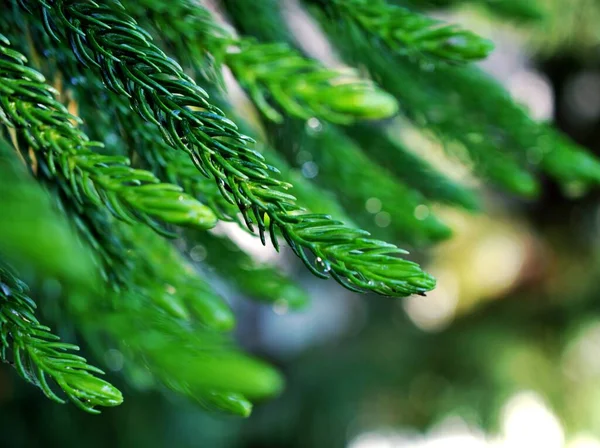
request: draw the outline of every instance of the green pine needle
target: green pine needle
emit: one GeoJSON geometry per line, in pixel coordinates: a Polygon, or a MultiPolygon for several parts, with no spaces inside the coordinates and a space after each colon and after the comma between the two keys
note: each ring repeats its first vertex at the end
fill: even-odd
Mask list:
{"type": "Polygon", "coordinates": [[[527,146],[519,154],[507,144],[511,131],[520,132],[522,127],[501,126],[488,120],[490,104],[486,99],[486,109],[475,111],[463,102],[470,98],[476,101],[480,91],[465,83],[461,85],[448,82],[448,78],[460,77],[460,73],[470,73],[472,68],[438,66],[431,70],[422,68],[405,58],[388,58],[369,50],[369,43],[361,36],[357,36],[344,24],[332,24],[316,10],[317,16],[344,56],[356,63],[364,64],[379,83],[401,100],[403,113],[418,126],[438,138],[450,154],[472,167],[478,175],[513,193],[532,198],[539,192],[538,182],[523,160],[527,146]],[[497,148],[505,144],[501,152],[497,148]],[[494,129],[495,133],[490,135],[490,129],[494,129]]]}
{"type": "Polygon", "coordinates": [[[427,8],[453,7],[468,4],[471,6],[478,4],[485,7],[489,13],[508,19],[520,21],[525,21],[538,20],[544,17],[545,13],[543,3],[538,0],[409,0],[411,6],[427,8]]]}
{"type": "Polygon", "coordinates": [[[401,180],[394,178],[386,168],[375,163],[340,130],[326,123],[320,123],[318,128],[314,130],[302,123],[290,123],[274,132],[277,148],[289,158],[291,162],[296,162],[299,153],[308,154],[312,169],[316,170],[311,174],[317,183],[336,192],[341,203],[358,221],[364,227],[388,240],[395,241],[399,240],[413,244],[421,245],[448,238],[451,234],[450,229],[432,214],[421,220],[415,212],[417,207],[426,205],[426,200],[421,194],[405,185],[401,180]],[[365,213],[367,203],[372,200],[379,201],[381,207],[373,213],[365,213]],[[292,146],[288,145],[289,140],[297,143],[292,146]],[[345,161],[340,165],[339,160],[345,161]]]}
{"type": "Polygon", "coordinates": [[[200,49],[207,49],[216,59],[229,67],[238,82],[249,94],[259,109],[271,120],[278,122],[283,120],[281,110],[294,117],[305,119],[316,117],[336,123],[350,123],[360,119],[377,119],[389,117],[397,112],[397,104],[393,97],[378,88],[370,81],[361,78],[355,73],[340,70],[326,69],[318,62],[303,56],[285,43],[262,44],[252,39],[236,38],[216,24],[208,11],[196,3],[189,0],[174,0],[167,5],[153,0],[123,2],[136,18],[145,23],[150,12],[150,24],[176,57],[200,73],[205,73],[205,65],[202,58],[189,59],[189,49],[195,49],[193,54],[199,53],[200,49]],[[165,33],[167,27],[170,31],[165,33]]]}
{"type": "Polygon", "coordinates": [[[235,317],[229,305],[215,293],[213,289],[173,246],[163,239],[139,226],[119,226],[120,236],[132,246],[135,259],[132,275],[128,283],[138,284],[137,289],[152,300],[154,304],[175,318],[191,322],[196,320],[206,327],[218,331],[231,331],[235,325],[235,317]]]}
{"type": "Polygon", "coordinates": [[[393,245],[370,239],[367,232],[350,229],[324,215],[299,215],[293,196],[283,192],[288,186],[270,176],[272,169],[257,152],[248,147],[249,139],[238,133],[234,124],[209,102],[208,95],[170,59],[152,43],[148,34],[138,26],[118,2],[108,1],[101,5],[91,2],[58,0],[50,2],[28,1],[23,4],[30,10],[36,10],[44,16],[47,33],[66,37],[79,61],[101,77],[110,89],[129,99],[131,105],[143,118],[160,126],[163,136],[173,147],[188,153],[198,168],[216,181],[222,194],[231,202],[237,204],[250,230],[256,225],[264,243],[267,230],[271,234],[273,243],[277,246],[276,231],[280,232],[294,251],[314,274],[324,278],[332,277],[351,290],[371,291],[390,296],[403,296],[425,292],[434,287],[435,281],[415,264],[396,257],[403,252],[393,245]],[[315,264],[303,250],[307,249],[316,256],[315,264]]]}
{"type": "Polygon", "coordinates": [[[180,187],[162,183],[150,172],[129,167],[129,160],[124,157],[103,155],[93,152],[102,144],[92,141],[72,123],[80,123],[79,119],[70,114],[64,106],[55,99],[56,91],[46,84],[43,75],[26,66],[26,57],[8,47],[8,41],[0,34],[0,55],[3,69],[0,75],[0,124],[15,128],[20,137],[42,157],[51,176],[63,179],[71,188],[71,194],[82,206],[87,203],[105,207],[117,217],[129,223],[137,221],[144,222],[156,230],[165,232],[156,220],[182,225],[196,226],[205,229],[215,225],[217,219],[210,210],[183,192],[180,187]]]}
{"type": "Polygon", "coordinates": [[[63,391],[70,400],[83,410],[92,413],[99,413],[96,406],[118,406],[123,400],[121,393],[111,385],[94,375],[104,373],[99,369],[89,365],[85,359],[69,352],[80,350],[77,346],[61,342],[59,337],[51,333],[49,328],[40,324],[34,315],[35,303],[28,297],[26,285],[15,277],[6,267],[0,266],[0,357],[5,361],[9,361],[8,354],[12,350],[12,361],[20,376],[41,389],[48,398],[60,403],[65,403],[52,389],[48,382],[48,378],[52,379],[63,391]]]}
{"type": "Polygon", "coordinates": [[[88,338],[99,341],[96,347],[100,350],[105,350],[107,340],[110,348],[116,346],[127,360],[126,369],[138,367],[151,376],[153,380],[210,408],[217,408],[246,416],[250,410],[248,399],[260,399],[279,394],[283,385],[283,380],[277,371],[263,362],[240,353],[230,340],[221,333],[190,323],[172,315],[156,305],[153,298],[146,294],[147,290],[141,285],[131,284],[128,290],[123,292],[118,303],[111,308],[92,302],[82,303],[75,307],[81,327],[88,338]]]}
{"type": "Polygon", "coordinates": [[[333,19],[343,21],[349,26],[355,27],[354,33],[363,33],[370,38],[375,38],[384,44],[393,52],[398,55],[417,56],[430,61],[439,61],[453,63],[463,63],[483,59],[492,51],[493,45],[491,41],[480,37],[455,25],[448,25],[436,20],[404,8],[391,5],[383,0],[335,0],[331,1],[315,0],[309,0],[321,5],[333,19]]]}
{"type": "Polygon", "coordinates": [[[271,98],[290,116],[305,119],[316,117],[335,123],[348,124],[360,119],[382,119],[394,115],[398,109],[395,99],[390,95],[374,86],[371,81],[359,79],[357,74],[350,71],[325,69],[317,62],[302,56],[284,43],[258,43],[252,40],[246,39],[241,41],[236,51],[227,54],[226,62],[239,82],[248,92],[253,101],[265,116],[276,122],[283,122],[283,115],[268,103],[271,98]]]}

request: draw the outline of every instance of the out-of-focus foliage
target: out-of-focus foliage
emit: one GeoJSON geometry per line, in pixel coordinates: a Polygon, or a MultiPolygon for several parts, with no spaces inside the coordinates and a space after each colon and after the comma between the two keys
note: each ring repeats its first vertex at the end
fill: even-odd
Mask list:
{"type": "Polygon", "coordinates": [[[0,140],[0,202],[2,210],[2,219],[0,219],[0,251],[7,260],[14,264],[25,268],[31,266],[45,274],[71,283],[94,284],[95,276],[91,256],[77,240],[67,221],[54,209],[50,196],[31,177],[17,158],[11,145],[6,140],[0,140]]]}

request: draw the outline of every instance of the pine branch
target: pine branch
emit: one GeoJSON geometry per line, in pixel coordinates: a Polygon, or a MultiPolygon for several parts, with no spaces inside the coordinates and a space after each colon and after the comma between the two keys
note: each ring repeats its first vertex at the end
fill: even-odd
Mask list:
{"type": "MultiPolygon", "coordinates": [[[[315,11],[322,25],[346,58],[356,63],[365,65],[376,79],[392,93],[401,99],[403,107],[402,112],[419,127],[430,132],[444,144],[447,151],[467,164],[472,166],[479,175],[512,192],[527,197],[531,197],[537,194],[539,187],[533,175],[526,170],[526,164],[509,151],[498,151],[497,147],[509,139],[514,127],[499,128],[493,127],[495,134],[489,138],[490,127],[494,124],[486,122],[487,113],[474,113],[465,105],[457,108],[457,103],[463,101],[462,90],[458,93],[456,89],[445,82],[445,76],[450,77],[459,70],[463,71],[467,69],[438,67],[432,71],[422,70],[416,65],[405,59],[397,60],[386,59],[372,51],[369,43],[360,36],[356,36],[343,24],[332,24],[321,14],[315,11]]],[[[480,95],[482,91],[474,90],[470,86],[471,92],[463,92],[467,95],[480,95]]]]}
{"type": "MultiPolygon", "coordinates": [[[[331,139],[323,139],[330,144],[321,145],[328,149],[323,153],[316,151],[315,157],[323,162],[317,164],[324,172],[318,179],[333,177],[339,181],[335,186],[345,200],[346,204],[360,204],[358,215],[363,215],[363,205],[370,197],[387,198],[386,208],[391,211],[393,225],[405,241],[425,241],[442,238],[449,234],[449,230],[431,216],[422,221],[416,218],[413,210],[423,202],[417,194],[402,187],[360,153],[349,149],[343,150],[348,144],[331,139]],[[357,158],[361,160],[350,167],[350,163],[357,158]],[[343,167],[339,165],[339,160],[347,160],[343,167]],[[357,179],[365,179],[358,184],[357,179]]],[[[280,122],[284,117],[272,110],[264,98],[257,98],[255,94],[262,95],[262,91],[272,92],[279,100],[280,104],[290,104],[287,109],[288,114],[306,119],[312,115],[323,116],[333,122],[340,121],[316,112],[314,108],[309,108],[303,113],[303,107],[294,102],[290,103],[290,97],[283,92],[281,83],[288,85],[295,83],[295,76],[289,70],[297,70],[309,63],[318,66],[318,64],[301,57],[285,43],[261,44],[252,41],[250,47],[246,48],[242,41],[236,51],[226,54],[225,59],[242,85],[248,87],[244,80],[249,77],[253,80],[257,80],[262,76],[266,84],[265,89],[249,88],[251,95],[265,116],[273,121],[280,122]],[[291,51],[295,56],[293,61],[288,55],[291,51]]],[[[342,90],[339,84],[335,82],[335,90],[331,88],[315,99],[315,107],[324,108],[328,97],[338,101],[347,101],[350,105],[356,102],[355,96],[342,90]]],[[[212,23],[208,12],[184,0],[175,3],[187,12],[186,17],[198,16],[196,29],[203,30],[203,23],[212,23]]],[[[304,90],[313,88],[320,76],[312,76],[299,82],[304,90]]],[[[178,9],[173,7],[171,12],[160,15],[155,11],[154,20],[169,20],[169,15],[178,9]]],[[[148,2],[144,9],[161,8],[154,2],[148,2]]],[[[373,228],[373,217],[369,216],[369,223],[373,228]]],[[[355,84],[347,84],[351,89],[355,89],[355,84]]],[[[290,155],[288,150],[288,154],[292,160],[296,155],[290,155]]],[[[291,138],[298,138],[297,132],[291,138]]],[[[326,183],[327,187],[332,188],[331,184],[326,183]]],[[[391,234],[392,239],[398,236],[391,234]]],[[[327,75],[322,79],[328,79],[327,75]]]]}
{"type": "Polygon", "coordinates": [[[362,119],[381,119],[394,115],[398,109],[395,99],[385,92],[375,87],[371,81],[359,79],[357,74],[350,71],[325,69],[317,62],[301,55],[284,43],[261,44],[249,39],[240,41],[235,51],[226,55],[226,62],[241,86],[247,90],[254,102],[264,115],[275,122],[282,122],[284,118],[281,113],[268,103],[271,98],[290,116],[303,119],[316,117],[335,123],[346,124],[362,119]]]}
{"type": "Polygon", "coordinates": [[[410,0],[410,3],[416,7],[430,8],[451,7],[459,6],[466,3],[479,4],[487,8],[488,11],[504,18],[522,21],[538,20],[544,17],[545,13],[541,4],[536,0],[443,0],[410,0]]]}
{"type": "MultiPolygon", "coordinates": [[[[102,85],[91,75],[85,77],[68,63],[62,63],[60,72],[51,64],[44,69],[59,76],[61,72],[66,82],[75,94],[80,115],[93,135],[101,136],[114,131],[114,127],[106,128],[107,124],[119,123],[121,140],[114,142],[114,146],[134,148],[137,154],[148,163],[160,178],[183,187],[186,192],[199,199],[214,211],[220,220],[235,221],[241,225],[238,208],[224,199],[214,182],[209,179],[199,175],[191,160],[180,152],[175,152],[162,140],[159,129],[153,124],[144,121],[112,94],[106,95],[102,85]],[[99,120],[99,112],[107,117],[99,120]],[[94,104],[88,112],[87,104],[94,104]]],[[[207,261],[220,275],[235,284],[240,290],[259,301],[271,303],[283,303],[294,309],[302,306],[309,300],[305,292],[277,271],[267,266],[258,266],[230,241],[202,232],[195,232],[192,239],[208,249],[207,261]],[[228,252],[232,256],[222,256],[228,252]]],[[[317,213],[327,213],[349,221],[337,201],[305,179],[299,171],[295,171],[273,150],[261,145],[260,150],[269,163],[283,170],[282,177],[291,181],[295,187],[295,193],[310,210],[317,213]]],[[[221,299],[207,300],[215,295],[205,284],[203,288],[198,281],[188,282],[202,300],[197,306],[208,307],[205,311],[195,310],[204,323],[218,329],[227,329],[233,325],[233,319],[217,318],[231,313],[218,305],[221,299]]],[[[188,319],[190,312],[183,301],[181,287],[157,288],[153,295],[171,314],[188,319]],[[172,289],[178,292],[173,296],[172,289]]],[[[161,266],[169,259],[168,266],[180,266],[181,262],[174,260],[163,251],[158,261],[161,266]]],[[[150,270],[149,279],[161,274],[150,270]]],[[[145,248],[150,244],[137,242],[136,246],[145,248]]],[[[141,263],[152,257],[142,256],[141,263]]],[[[168,283],[171,287],[175,282],[171,279],[168,283]]],[[[245,130],[250,131],[250,127],[245,125],[245,130]]]]}
{"type": "MultiPolygon", "coordinates": [[[[134,149],[141,159],[145,161],[160,178],[179,186],[188,194],[198,199],[209,207],[219,220],[241,222],[238,206],[230,202],[222,195],[218,186],[213,180],[200,174],[191,159],[184,152],[174,150],[162,137],[160,129],[153,123],[145,121],[128,108],[117,110],[116,117],[122,129],[121,136],[126,147],[134,149]]],[[[108,103],[106,107],[110,109],[112,104],[108,103]]]]}
{"type": "Polygon", "coordinates": [[[125,240],[132,248],[135,267],[127,283],[136,285],[137,290],[147,297],[157,306],[175,318],[190,322],[198,321],[205,327],[218,331],[231,331],[235,325],[235,316],[227,303],[215,293],[210,285],[178,252],[174,247],[162,238],[138,226],[131,227],[119,226],[119,236],[125,240]]]}
{"type": "Polygon", "coordinates": [[[124,157],[97,154],[92,150],[103,146],[97,142],[89,141],[86,135],[75,126],[80,120],[69,113],[64,106],[55,99],[56,92],[46,84],[43,75],[27,67],[25,57],[8,47],[9,42],[0,35],[0,56],[2,60],[3,70],[0,74],[0,123],[16,130],[40,156],[44,158],[52,176],[60,176],[71,185],[73,197],[83,206],[87,203],[106,207],[118,218],[131,223],[137,221],[144,222],[156,230],[164,232],[155,219],[175,224],[195,226],[204,229],[214,226],[216,219],[209,209],[182,192],[180,187],[162,183],[150,172],[129,167],[129,160],[124,157]]]}
{"type": "Polygon", "coordinates": [[[439,21],[403,8],[388,4],[385,0],[308,0],[316,3],[325,10],[331,20],[343,21],[346,26],[353,27],[354,33],[364,33],[366,39],[373,39],[382,43],[394,53],[398,55],[409,56],[417,56],[429,61],[440,61],[452,63],[463,63],[486,58],[493,48],[491,41],[480,37],[455,25],[447,25],[439,21]]]}
{"type": "Polygon", "coordinates": [[[475,68],[439,66],[432,70],[426,69],[404,58],[386,59],[372,50],[364,35],[358,35],[344,23],[332,23],[316,11],[321,23],[346,58],[354,63],[366,66],[377,81],[401,101],[402,111],[418,126],[431,132],[446,144],[449,151],[459,155],[465,148],[469,154],[469,162],[483,176],[488,177],[495,183],[515,193],[530,197],[536,195],[539,187],[531,172],[541,168],[564,185],[575,181],[585,185],[596,184],[600,178],[600,162],[586,151],[556,133],[547,126],[533,121],[522,107],[515,103],[505,89],[487,75],[475,68]]]}
{"type": "Polygon", "coordinates": [[[312,213],[331,215],[335,220],[342,221],[348,226],[355,227],[354,220],[350,218],[347,213],[336,198],[335,192],[323,189],[304,176],[301,169],[295,168],[291,165],[275,150],[271,147],[264,144],[259,144],[260,150],[265,157],[267,162],[278,168],[282,173],[282,177],[289,180],[294,187],[294,193],[300,203],[308,210],[312,213]]]}
{"type": "Polygon", "coordinates": [[[272,133],[275,137],[275,145],[292,162],[296,160],[300,151],[310,154],[314,178],[317,183],[336,192],[340,201],[346,209],[352,212],[359,224],[388,240],[399,240],[413,244],[422,245],[450,237],[451,230],[432,214],[420,219],[415,212],[416,208],[427,203],[420,193],[411,189],[394,177],[384,168],[376,164],[339,130],[325,122],[316,130],[312,130],[303,123],[288,122],[285,127],[272,133]],[[380,201],[381,207],[373,213],[365,213],[365,205],[372,200],[380,201]],[[298,143],[292,147],[288,144],[290,140],[298,143]]]}
{"type": "Polygon", "coordinates": [[[116,388],[94,375],[104,373],[97,368],[89,365],[85,359],[69,352],[80,350],[77,346],[61,342],[59,337],[51,333],[49,328],[40,324],[34,315],[35,304],[27,295],[27,286],[17,279],[6,267],[0,265],[0,357],[8,363],[8,350],[13,351],[12,362],[21,377],[40,388],[48,398],[60,403],[65,403],[51,388],[48,382],[49,377],[61,388],[69,399],[80,408],[91,413],[99,413],[95,406],[116,406],[122,403],[122,395],[116,388]]]}
{"type": "Polygon", "coordinates": [[[140,366],[157,381],[172,390],[205,404],[217,406],[226,411],[248,416],[250,405],[247,399],[259,399],[278,394],[284,383],[277,371],[260,361],[238,352],[227,339],[220,335],[195,327],[190,327],[169,316],[157,312],[139,292],[132,290],[122,299],[128,306],[119,308],[114,311],[98,312],[94,319],[81,320],[88,333],[107,337],[114,341],[129,363],[140,366]],[[237,398],[238,402],[233,404],[230,398],[237,398]]]}
{"type": "MultiPolygon", "coordinates": [[[[101,297],[93,297],[82,301],[70,296],[70,307],[90,345],[101,353],[116,346],[126,359],[125,372],[133,373],[138,369],[154,383],[160,384],[178,393],[186,396],[209,408],[245,416],[251,412],[251,404],[247,399],[258,399],[277,394],[281,390],[283,381],[277,371],[264,363],[240,353],[230,339],[220,332],[184,319],[165,309],[155,298],[156,291],[148,286],[153,284],[146,275],[131,283],[122,292],[118,300],[111,301],[101,297]]],[[[149,234],[149,238],[156,240],[158,236],[149,234]]],[[[134,385],[137,380],[130,378],[134,385]]]]}
{"type": "MultiPolygon", "coordinates": [[[[115,118],[120,124],[122,131],[123,145],[134,149],[141,159],[145,161],[160,178],[174,184],[181,185],[185,192],[197,198],[211,209],[220,220],[238,223],[242,228],[247,229],[237,207],[222,196],[216,184],[211,179],[198,175],[198,170],[184,153],[172,151],[172,147],[162,140],[158,127],[143,120],[129,109],[116,108],[118,113],[115,118]]],[[[315,213],[331,215],[335,218],[347,222],[352,222],[330,193],[317,188],[302,175],[299,170],[294,170],[276,151],[259,142],[255,147],[265,159],[266,163],[277,168],[280,172],[280,177],[286,182],[294,186],[294,194],[305,208],[315,213]]],[[[228,105],[220,99],[215,98],[221,108],[236,116],[236,120],[246,134],[257,138],[257,132],[244,122],[242,117],[237,116],[235,109],[228,110],[228,105]]],[[[88,81],[81,86],[83,92],[95,91],[88,81]]],[[[103,105],[107,111],[111,109],[110,101],[103,105]]],[[[98,97],[94,94],[97,102],[102,100],[98,97]]]]}
{"type": "MultiPolygon", "coordinates": [[[[424,202],[411,191],[406,194],[399,194],[397,183],[387,182],[385,187],[381,187],[380,179],[388,179],[389,175],[378,168],[362,154],[359,155],[360,163],[354,164],[355,173],[361,172],[360,177],[364,177],[362,167],[368,167],[365,171],[371,174],[370,181],[365,181],[362,185],[364,196],[355,197],[355,202],[351,201],[349,191],[356,191],[358,186],[349,173],[345,176],[339,175],[339,171],[353,171],[350,167],[339,168],[335,160],[352,160],[355,156],[356,150],[342,148],[354,146],[342,138],[333,138],[335,131],[329,129],[319,138],[320,123],[310,137],[305,137],[301,139],[316,156],[316,160],[328,161],[325,165],[317,164],[321,175],[316,179],[323,184],[323,178],[339,176],[337,188],[341,198],[347,198],[347,205],[353,206],[356,216],[363,216],[362,225],[373,226],[373,215],[364,219],[365,211],[363,207],[366,200],[373,197],[378,199],[391,198],[385,207],[392,210],[392,228],[400,222],[412,223],[409,231],[400,225],[398,234],[405,239],[409,239],[409,235],[415,235],[414,225],[422,227],[414,218],[414,209],[424,202]],[[332,152],[331,147],[334,142],[336,149],[332,152]],[[318,148],[314,145],[321,142],[318,148]],[[360,204],[358,210],[355,204],[360,204]]],[[[366,126],[357,125],[342,129],[359,143],[366,155],[397,176],[401,183],[405,182],[431,198],[454,204],[459,204],[469,209],[477,209],[477,199],[473,193],[447,179],[440,173],[436,172],[428,165],[390,142],[382,130],[366,126]]],[[[282,18],[276,13],[278,4],[267,1],[258,3],[238,2],[233,1],[225,3],[237,26],[244,30],[252,30],[259,39],[268,39],[272,36],[281,36],[292,42],[291,36],[286,36],[282,18]],[[255,22],[264,25],[258,30],[255,26],[255,22]]],[[[425,228],[419,239],[423,240],[428,228],[431,234],[441,236],[445,233],[441,225],[430,218],[428,222],[423,223],[425,228]]],[[[284,143],[281,148],[292,160],[298,156],[290,152],[289,146],[284,143]]],[[[290,138],[297,142],[297,136],[288,135],[280,141],[290,138]]],[[[272,134],[281,136],[281,129],[274,129],[272,134]]]]}
{"type": "MultiPolygon", "coordinates": [[[[107,115],[106,122],[111,124],[118,123],[120,138],[115,145],[132,149],[162,180],[181,186],[186,192],[211,208],[219,220],[235,222],[246,228],[237,206],[229,202],[223,197],[214,181],[199,174],[191,159],[180,151],[175,151],[163,140],[159,129],[155,124],[146,122],[123,103],[120,98],[105,94],[103,86],[98,83],[94,77],[88,74],[84,82],[79,81],[75,84],[70,84],[70,88],[75,90],[78,104],[94,103],[94,107],[89,109],[85,108],[80,109],[80,114],[93,134],[99,137],[109,132],[98,120],[98,107],[107,115]]],[[[348,223],[351,221],[330,193],[317,188],[302,175],[299,170],[295,170],[271,148],[258,142],[256,148],[265,158],[267,164],[274,166],[281,172],[280,176],[285,182],[294,185],[294,193],[300,203],[311,212],[327,214],[348,223]]],[[[214,101],[229,114],[234,115],[243,132],[253,137],[257,137],[258,131],[246,123],[224,100],[215,96],[214,101]]],[[[80,79],[81,74],[77,71],[65,73],[67,79],[80,79]]],[[[110,132],[114,132],[114,128],[110,127],[110,132]]]]}
{"type": "Polygon", "coordinates": [[[276,244],[276,229],[280,232],[297,255],[301,257],[314,274],[324,278],[331,276],[350,289],[374,291],[385,295],[402,296],[414,293],[423,293],[434,286],[434,280],[416,265],[394,256],[404,252],[390,244],[368,239],[368,232],[346,228],[343,224],[321,215],[298,215],[293,197],[280,190],[288,187],[269,176],[270,167],[248,145],[248,138],[238,133],[233,124],[211,105],[204,91],[152,43],[150,38],[116,2],[108,1],[102,6],[92,2],[58,0],[50,2],[40,1],[25,1],[23,5],[42,14],[49,34],[65,36],[82,64],[87,64],[94,73],[99,74],[112,90],[130,99],[132,106],[144,119],[159,125],[164,137],[171,145],[188,153],[199,169],[216,180],[223,195],[238,205],[248,225],[252,228],[251,212],[263,242],[268,228],[276,244]],[[308,248],[317,258],[318,269],[307,257],[302,248],[308,248]]]}
{"type": "Polygon", "coordinates": [[[129,1],[123,3],[141,23],[150,22],[173,55],[200,73],[204,72],[202,59],[191,59],[184,54],[191,48],[196,48],[193,54],[198,53],[200,48],[205,48],[231,69],[235,77],[265,116],[276,122],[283,122],[281,110],[294,117],[305,119],[316,117],[336,123],[349,123],[359,119],[377,119],[389,117],[397,112],[396,100],[367,80],[360,79],[357,74],[350,71],[326,69],[318,62],[305,57],[285,43],[261,44],[252,39],[237,39],[216,25],[209,12],[198,4],[189,0],[177,0],[165,4],[151,0],[129,1]],[[279,107],[271,106],[274,101],[279,107]],[[151,19],[147,19],[149,10],[151,19]]]}
{"type": "Polygon", "coordinates": [[[385,129],[367,125],[357,125],[343,129],[362,147],[369,148],[369,156],[392,172],[397,177],[419,191],[430,200],[460,206],[468,210],[480,210],[479,199],[476,192],[458,183],[439,172],[425,161],[400,144],[397,140],[388,136],[385,129]]]}
{"type": "Polygon", "coordinates": [[[167,48],[170,55],[185,67],[194,67],[198,70],[202,77],[222,86],[223,82],[221,72],[224,59],[229,47],[236,45],[237,39],[231,31],[221,26],[212,18],[210,13],[198,2],[187,0],[176,0],[165,2],[150,0],[131,1],[127,0],[122,2],[126,9],[142,27],[149,28],[149,24],[156,31],[155,36],[162,48],[167,48]]]}

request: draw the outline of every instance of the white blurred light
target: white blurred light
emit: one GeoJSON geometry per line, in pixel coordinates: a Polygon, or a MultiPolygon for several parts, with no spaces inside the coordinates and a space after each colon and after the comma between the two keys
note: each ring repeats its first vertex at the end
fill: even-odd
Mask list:
{"type": "Polygon", "coordinates": [[[472,434],[450,434],[446,435],[435,436],[428,440],[415,446],[415,448],[485,448],[489,446],[488,442],[485,439],[472,434]]]}
{"type": "Polygon", "coordinates": [[[507,401],[502,411],[503,446],[514,448],[529,448],[533,447],[556,448],[562,448],[564,443],[564,432],[561,423],[544,402],[542,398],[534,392],[527,391],[516,394],[507,401]]]}
{"type": "Polygon", "coordinates": [[[505,405],[502,414],[502,422],[503,432],[502,437],[496,438],[486,437],[485,433],[479,429],[469,426],[460,418],[452,416],[448,418],[428,433],[420,436],[413,436],[404,430],[393,431],[387,430],[365,432],[359,435],[348,444],[346,448],[538,448],[600,448],[599,440],[587,435],[579,435],[566,445],[562,426],[556,417],[548,408],[539,395],[533,392],[521,392],[509,399],[505,405]]]}
{"type": "Polygon", "coordinates": [[[373,432],[367,432],[360,435],[353,440],[348,444],[347,448],[394,448],[399,445],[394,444],[393,436],[389,434],[385,433],[373,432]]]}
{"type": "Polygon", "coordinates": [[[311,131],[316,132],[320,132],[322,129],[322,125],[319,119],[315,117],[311,117],[311,118],[307,120],[307,126],[311,131]]]}
{"type": "Polygon", "coordinates": [[[459,296],[459,283],[457,278],[453,272],[448,270],[434,272],[437,282],[436,289],[426,295],[428,297],[412,296],[401,302],[409,318],[421,329],[427,331],[438,331],[444,328],[451,322],[454,317],[459,296]]]}
{"type": "Polygon", "coordinates": [[[471,275],[484,281],[487,289],[494,291],[501,291],[510,288],[519,276],[526,257],[526,250],[519,238],[509,234],[492,234],[485,238],[477,247],[473,255],[471,263],[471,275]]]}
{"type": "Polygon", "coordinates": [[[240,228],[236,223],[233,223],[220,221],[217,225],[211,232],[220,235],[225,235],[230,239],[245,252],[252,256],[253,259],[259,262],[268,263],[272,264],[277,263],[281,266],[283,263],[284,257],[282,253],[276,251],[272,245],[268,244],[264,247],[258,238],[240,228]]]}
{"type": "Polygon", "coordinates": [[[463,419],[455,416],[450,416],[443,421],[436,427],[429,434],[418,447],[421,448],[484,448],[489,445],[483,433],[470,427],[463,419]]]}
{"type": "Polygon", "coordinates": [[[581,335],[571,344],[565,354],[564,365],[565,373],[572,378],[579,380],[597,378],[600,374],[600,359],[597,355],[600,350],[600,322],[596,322],[583,330],[581,335]]]}
{"type": "Polygon", "coordinates": [[[301,169],[302,174],[305,178],[310,179],[314,178],[318,175],[319,171],[319,167],[318,166],[315,162],[311,161],[306,161],[308,162],[303,163],[301,169]]]}
{"type": "Polygon", "coordinates": [[[298,37],[297,42],[305,52],[313,58],[320,60],[325,65],[329,67],[338,67],[342,64],[331,44],[315,20],[300,3],[298,0],[286,0],[282,2],[282,12],[287,25],[292,32],[294,36],[298,37]]]}
{"type": "Polygon", "coordinates": [[[416,436],[406,431],[399,430],[395,431],[386,430],[365,432],[354,439],[347,445],[347,448],[485,448],[489,446],[482,432],[473,430],[460,419],[454,417],[450,417],[445,420],[428,434],[420,436],[416,436]]]}
{"type": "Polygon", "coordinates": [[[528,108],[531,116],[537,120],[548,120],[552,118],[554,113],[554,99],[552,87],[546,77],[538,72],[527,70],[522,70],[512,75],[508,80],[508,89],[514,98],[528,108]]]}
{"type": "Polygon", "coordinates": [[[590,435],[584,434],[579,434],[569,442],[566,446],[566,448],[600,448],[600,440],[590,435]]]}

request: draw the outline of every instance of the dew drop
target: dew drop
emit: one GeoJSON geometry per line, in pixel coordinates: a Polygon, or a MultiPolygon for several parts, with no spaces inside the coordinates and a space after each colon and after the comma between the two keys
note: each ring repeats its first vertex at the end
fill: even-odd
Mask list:
{"type": "Polygon", "coordinates": [[[317,164],[311,161],[308,161],[303,164],[301,169],[302,173],[305,178],[310,179],[314,178],[318,175],[319,169],[317,164]]]}
{"type": "Polygon", "coordinates": [[[446,40],[447,45],[454,47],[466,47],[467,45],[467,39],[463,36],[454,36],[446,40]]]}
{"type": "Polygon", "coordinates": [[[201,262],[205,260],[207,256],[207,251],[205,247],[201,245],[196,245],[191,249],[190,254],[191,259],[195,262],[201,262]]]}
{"type": "Polygon", "coordinates": [[[435,71],[435,64],[432,63],[427,61],[423,61],[420,63],[420,67],[423,71],[427,72],[431,72],[435,71]]]}
{"type": "Polygon", "coordinates": [[[289,309],[289,306],[286,300],[282,299],[278,299],[280,300],[275,301],[272,308],[275,313],[279,315],[282,315],[287,313],[289,309]]]}
{"type": "Polygon", "coordinates": [[[303,164],[307,162],[312,161],[313,158],[311,153],[308,151],[302,150],[300,151],[299,151],[296,157],[296,162],[299,164],[303,164]]]}
{"type": "Polygon", "coordinates": [[[388,227],[391,223],[391,215],[387,212],[384,211],[377,213],[375,217],[375,224],[379,227],[383,228],[388,227]]]}
{"type": "Polygon", "coordinates": [[[116,372],[121,371],[124,365],[124,357],[122,353],[118,350],[114,349],[108,349],[105,354],[105,362],[108,368],[112,371],[116,372]]]}
{"type": "Polygon", "coordinates": [[[112,146],[116,145],[119,141],[119,137],[114,133],[109,133],[105,136],[104,141],[107,146],[112,146]]]}
{"type": "Polygon", "coordinates": [[[417,220],[425,220],[428,216],[429,218],[430,212],[429,207],[423,204],[420,204],[415,208],[414,215],[417,220]]]}
{"type": "Polygon", "coordinates": [[[329,261],[327,260],[322,259],[321,257],[317,257],[315,261],[315,263],[321,272],[326,273],[330,272],[331,270],[331,265],[329,261]]]}
{"type": "Polygon", "coordinates": [[[382,207],[382,203],[381,200],[375,197],[372,197],[367,200],[365,204],[365,209],[370,213],[375,214],[381,211],[382,207]]]}
{"type": "Polygon", "coordinates": [[[306,121],[306,125],[307,131],[313,134],[321,132],[322,128],[323,128],[322,124],[318,118],[314,117],[311,118],[306,121]]]}

